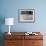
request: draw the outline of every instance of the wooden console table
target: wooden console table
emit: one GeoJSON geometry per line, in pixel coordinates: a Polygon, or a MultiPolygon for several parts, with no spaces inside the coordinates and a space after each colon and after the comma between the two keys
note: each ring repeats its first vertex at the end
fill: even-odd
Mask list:
{"type": "MultiPolygon", "coordinates": [[[[4,34],[4,46],[43,46],[43,35],[39,32],[35,32],[36,33],[39,35],[25,35],[26,32],[11,32],[11,35],[8,35],[6,31],[4,34]]],[[[34,32],[33,32],[33,33],[34,33],[34,32]]]]}

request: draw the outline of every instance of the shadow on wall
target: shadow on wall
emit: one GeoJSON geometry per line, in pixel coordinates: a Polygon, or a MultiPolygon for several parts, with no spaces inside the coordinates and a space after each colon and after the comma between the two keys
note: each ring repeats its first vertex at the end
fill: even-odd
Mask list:
{"type": "Polygon", "coordinates": [[[5,21],[5,17],[4,16],[0,16],[0,46],[3,46],[3,34],[2,29],[2,25],[4,25],[5,21]]]}

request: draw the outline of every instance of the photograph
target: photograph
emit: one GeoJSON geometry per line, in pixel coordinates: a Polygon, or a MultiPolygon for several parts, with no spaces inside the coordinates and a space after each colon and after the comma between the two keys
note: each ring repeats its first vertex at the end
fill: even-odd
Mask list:
{"type": "Polygon", "coordinates": [[[33,9],[19,9],[19,15],[18,13],[19,17],[19,22],[33,22],[31,23],[35,22],[35,10],[33,9]]]}

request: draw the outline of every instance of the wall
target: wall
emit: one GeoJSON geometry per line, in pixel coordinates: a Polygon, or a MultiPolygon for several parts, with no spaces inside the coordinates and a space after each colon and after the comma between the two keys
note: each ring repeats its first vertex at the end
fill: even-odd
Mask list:
{"type": "MultiPolygon", "coordinates": [[[[46,18],[46,8],[45,4],[46,6],[46,1],[44,0],[1,0],[1,15],[0,16],[7,17],[13,17],[15,19],[15,23],[13,27],[12,26],[11,31],[23,31],[21,32],[26,31],[31,31],[29,32],[34,31],[39,31],[43,32],[46,31],[46,20],[45,22],[46,18]],[[19,23],[18,20],[18,9],[35,9],[35,23],[19,23]]],[[[3,25],[1,30],[3,31],[1,32],[9,31],[7,29],[9,28],[5,25],[3,25]],[[6,27],[7,27],[7,28],[6,29],[6,27]]]]}
{"type": "MultiPolygon", "coordinates": [[[[28,32],[26,31],[31,32],[32,30],[32,32],[36,31],[40,32],[38,31],[43,32],[44,35],[46,35],[46,0],[0,0],[0,5],[1,3],[0,8],[0,17],[4,18],[2,17],[6,18],[7,17],[13,17],[15,19],[15,23],[14,26],[11,26],[11,31],[14,32],[15,31],[16,32],[20,31],[18,32],[28,32]],[[18,20],[18,9],[35,9],[35,23],[19,23],[18,20]]],[[[6,32],[7,31],[8,33],[8,26],[7,26],[4,24],[3,23],[0,27],[1,27],[0,30],[2,32],[6,32]]]]}

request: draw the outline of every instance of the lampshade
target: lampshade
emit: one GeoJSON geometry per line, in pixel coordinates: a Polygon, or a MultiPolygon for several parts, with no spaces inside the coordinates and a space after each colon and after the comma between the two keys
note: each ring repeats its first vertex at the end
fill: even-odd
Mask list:
{"type": "Polygon", "coordinates": [[[5,25],[14,25],[14,18],[5,18],[5,25]]]}

